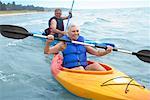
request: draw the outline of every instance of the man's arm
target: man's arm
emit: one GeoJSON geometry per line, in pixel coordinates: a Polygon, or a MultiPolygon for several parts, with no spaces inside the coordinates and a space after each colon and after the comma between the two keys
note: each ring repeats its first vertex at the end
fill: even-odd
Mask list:
{"type": "Polygon", "coordinates": [[[68,16],[65,16],[61,17],[63,20],[65,20],[69,18],[68,16]]]}
{"type": "Polygon", "coordinates": [[[60,17],[64,20],[71,18],[72,18],[72,11],[71,13],[70,11],[68,16],[60,17]]]}

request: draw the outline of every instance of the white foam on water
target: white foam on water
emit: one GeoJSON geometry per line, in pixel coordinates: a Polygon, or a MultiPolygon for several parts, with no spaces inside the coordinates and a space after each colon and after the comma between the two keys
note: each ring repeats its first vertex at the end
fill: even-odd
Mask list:
{"type": "Polygon", "coordinates": [[[19,39],[21,40],[13,40],[13,41],[8,43],[6,46],[15,46],[23,41],[24,40],[19,39]]]}
{"type": "Polygon", "coordinates": [[[14,78],[16,74],[7,74],[1,71],[0,72],[0,80],[4,82],[6,82],[10,81],[14,78]]]}

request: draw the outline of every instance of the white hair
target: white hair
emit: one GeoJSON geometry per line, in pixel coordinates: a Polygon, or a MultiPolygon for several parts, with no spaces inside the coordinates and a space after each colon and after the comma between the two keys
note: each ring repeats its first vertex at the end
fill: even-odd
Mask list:
{"type": "Polygon", "coordinates": [[[68,31],[69,32],[70,32],[72,27],[76,27],[79,28],[79,26],[75,24],[69,24],[68,31]]]}

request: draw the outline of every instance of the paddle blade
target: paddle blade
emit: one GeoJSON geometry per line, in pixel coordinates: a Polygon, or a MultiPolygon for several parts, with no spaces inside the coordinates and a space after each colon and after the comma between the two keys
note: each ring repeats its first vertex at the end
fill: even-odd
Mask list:
{"type": "Polygon", "coordinates": [[[146,62],[150,63],[150,50],[142,50],[138,52],[137,52],[136,56],[141,60],[145,62],[146,62]]]}
{"type": "Polygon", "coordinates": [[[22,39],[27,37],[30,36],[30,35],[27,30],[21,27],[16,26],[12,25],[0,25],[0,33],[5,37],[16,39],[22,39]]]}

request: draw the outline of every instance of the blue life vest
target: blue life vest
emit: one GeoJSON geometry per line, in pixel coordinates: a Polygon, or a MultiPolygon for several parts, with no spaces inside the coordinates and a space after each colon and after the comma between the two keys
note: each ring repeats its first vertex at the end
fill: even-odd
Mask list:
{"type": "MultiPolygon", "coordinates": [[[[62,51],[63,55],[63,66],[67,68],[73,68],[79,66],[83,66],[83,67],[87,66],[87,60],[86,49],[83,45],[77,44],[66,42],[66,46],[67,45],[65,49],[62,51]]],[[[77,38],[77,41],[84,42],[84,38],[82,36],[79,36],[78,40],[77,38]]],[[[66,35],[62,37],[62,39],[69,40],[71,39],[66,35]]]]}

